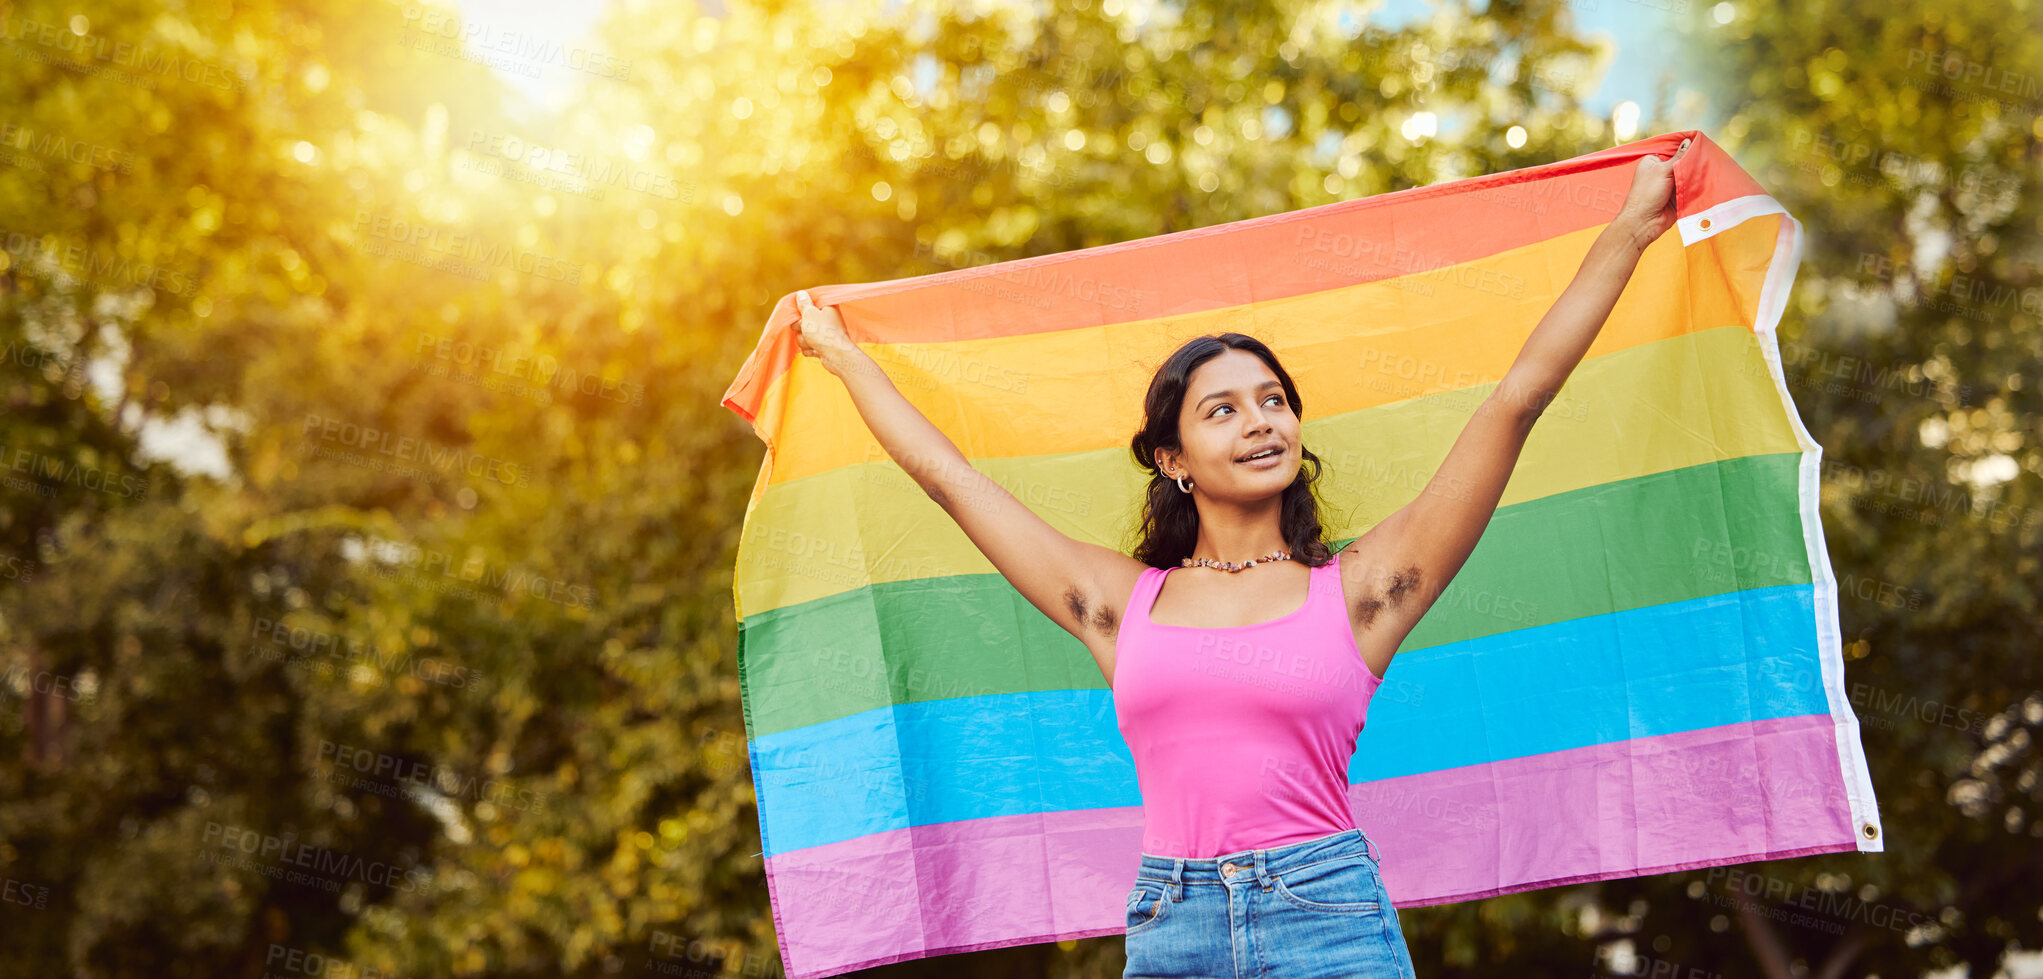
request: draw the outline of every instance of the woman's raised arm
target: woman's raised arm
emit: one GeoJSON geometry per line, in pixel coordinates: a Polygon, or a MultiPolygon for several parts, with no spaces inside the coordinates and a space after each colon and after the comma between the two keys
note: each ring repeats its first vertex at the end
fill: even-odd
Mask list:
{"type": "Polygon", "coordinates": [[[1368,576],[1382,580],[1366,586],[1391,597],[1374,622],[1401,640],[1459,572],[1493,515],[1532,427],[1594,342],[1634,271],[1643,251],[1675,222],[1672,169],[1690,145],[1685,139],[1670,159],[1649,155],[1639,160],[1631,187],[1619,213],[1592,244],[1578,273],[1533,330],[1511,367],[1468,423],[1421,494],[1349,546],[1373,562],[1368,576]]]}
{"type": "Polygon", "coordinates": [[[972,466],[956,445],[904,397],[877,363],[851,341],[835,308],[815,306],[805,289],[796,295],[800,318],[794,329],[802,353],[814,357],[843,382],[866,425],[886,452],[958,525],[1001,574],[1034,606],[1093,648],[1104,676],[1112,680],[1111,641],[1118,625],[1118,609],[1143,565],[1135,559],[1106,547],[1074,539],[1054,528],[999,484],[972,466]]]}

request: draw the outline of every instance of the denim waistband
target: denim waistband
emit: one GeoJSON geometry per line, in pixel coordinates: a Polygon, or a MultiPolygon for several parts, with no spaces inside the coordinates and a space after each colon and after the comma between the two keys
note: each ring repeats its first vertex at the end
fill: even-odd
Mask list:
{"type": "Polygon", "coordinates": [[[1183,858],[1141,853],[1137,878],[1168,881],[1220,883],[1232,879],[1222,875],[1221,868],[1227,864],[1255,872],[1250,876],[1258,878],[1353,852],[1359,843],[1364,855],[1375,861],[1374,850],[1366,835],[1358,827],[1300,842],[1276,847],[1244,850],[1209,858],[1183,858]]]}

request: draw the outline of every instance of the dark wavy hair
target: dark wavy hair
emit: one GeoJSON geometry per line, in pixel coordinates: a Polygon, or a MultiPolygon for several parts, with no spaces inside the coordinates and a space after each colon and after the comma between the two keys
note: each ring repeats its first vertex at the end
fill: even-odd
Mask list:
{"type": "MultiPolygon", "coordinates": [[[[1232,348],[1259,356],[1278,379],[1293,410],[1303,419],[1305,409],[1292,379],[1269,347],[1260,340],[1241,333],[1229,332],[1190,339],[1169,356],[1154,374],[1145,397],[1143,426],[1133,438],[1130,446],[1138,466],[1151,474],[1142,507],[1138,544],[1131,555],[1151,567],[1174,567],[1193,554],[1200,518],[1194,500],[1160,469],[1154,458],[1158,449],[1182,452],[1178,423],[1192,373],[1200,366],[1232,348]]],[[[1300,443],[1303,463],[1296,478],[1282,493],[1281,530],[1293,559],[1314,568],[1333,560],[1333,552],[1324,540],[1317,486],[1323,467],[1319,457],[1300,443]]]]}

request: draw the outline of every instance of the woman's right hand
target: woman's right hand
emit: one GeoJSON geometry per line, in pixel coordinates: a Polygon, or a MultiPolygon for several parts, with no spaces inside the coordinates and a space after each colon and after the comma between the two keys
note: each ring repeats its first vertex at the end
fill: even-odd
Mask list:
{"type": "Polygon", "coordinates": [[[795,337],[802,354],[820,359],[824,366],[834,372],[847,356],[862,353],[850,339],[840,315],[834,307],[821,307],[814,304],[807,290],[799,290],[796,295],[799,318],[794,325],[795,337]]]}

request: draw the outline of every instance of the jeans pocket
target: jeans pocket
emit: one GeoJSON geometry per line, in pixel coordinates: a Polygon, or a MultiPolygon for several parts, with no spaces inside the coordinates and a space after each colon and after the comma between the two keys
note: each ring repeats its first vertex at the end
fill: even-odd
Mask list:
{"type": "Polygon", "coordinates": [[[1331,858],[1273,876],[1274,889],[1285,901],[1303,910],[1333,913],[1361,914],[1378,913],[1382,910],[1382,891],[1380,881],[1370,860],[1366,856],[1351,855],[1331,858]]]}
{"type": "Polygon", "coordinates": [[[1138,880],[1127,896],[1126,935],[1132,935],[1150,928],[1163,918],[1167,911],[1168,903],[1167,885],[1156,881],[1138,880]]]}

